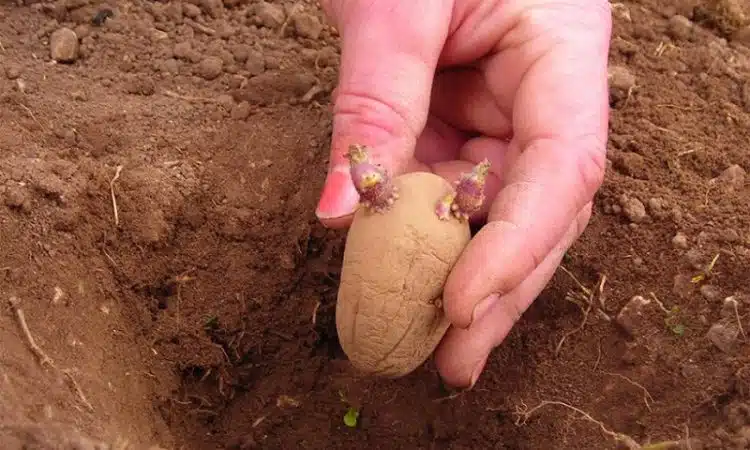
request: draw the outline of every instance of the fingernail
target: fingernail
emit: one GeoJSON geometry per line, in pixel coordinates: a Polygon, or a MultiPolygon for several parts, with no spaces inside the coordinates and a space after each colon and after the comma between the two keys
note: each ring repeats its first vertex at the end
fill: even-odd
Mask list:
{"type": "Polygon", "coordinates": [[[328,175],[316,210],[316,214],[319,219],[334,219],[352,214],[356,211],[359,200],[359,197],[351,181],[348,165],[338,165],[333,168],[328,175]]]}
{"type": "Polygon", "coordinates": [[[474,387],[483,371],[487,361],[487,356],[477,363],[475,367],[472,372],[470,380],[470,384],[468,389],[472,389],[474,387]]]}
{"type": "Polygon", "coordinates": [[[475,323],[483,317],[495,303],[499,297],[497,294],[492,294],[481,301],[475,306],[472,312],[472,316],[470,326],[475,323]]]}

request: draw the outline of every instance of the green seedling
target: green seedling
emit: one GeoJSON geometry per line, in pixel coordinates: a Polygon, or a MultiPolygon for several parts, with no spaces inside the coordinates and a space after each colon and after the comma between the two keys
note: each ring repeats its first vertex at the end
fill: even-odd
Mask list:
{"type": "Polygon", "coordinates": [[[356,427],[358,422],[359,412],[356,408],[350,406],[345,414],[344,413],[343,419],[344,423],[347,427],[354,428],[356,427]]]}

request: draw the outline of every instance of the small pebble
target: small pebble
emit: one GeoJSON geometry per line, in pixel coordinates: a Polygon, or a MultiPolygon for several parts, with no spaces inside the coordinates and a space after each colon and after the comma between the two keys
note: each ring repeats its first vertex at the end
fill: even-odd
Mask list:
{"type": "Polygon", "coordinates": [[[245,69],[248,73],[249,76],[256,76],[265,72],[266,66],[265,60],[263,54],[258,51],[252,50],[247,53],[245,65],[245,69]]]}
{"type": "Polygon", "coordinates": [[[746,171],[741,166],[734,164],[726,169],[717,177],[712,180],[715,183],[725,192],[734,192],[734,191],[742,188],[744,184],[746,176],[746,171]]]}
{"type": "Polygon", "coordinates": [[[273,29],[280,27],[285,20],[285,13],[282,6],[270,3],[264,1],[259,3],[256,7],[256,17],[260,25],[273,29]]]}
{"type": "Polygon", "coordinates": [[[6,77],[10,80],[14,80],[20,77],[22,71],[20,66],[13,64],[9,64],[5,66],[5,73],[6,77]]]}
{"type": "Polygon", "coordinates": [[[50,57],[56,61],[63,63],[70,63],[75,62],[78,57],[79,47],[79,43],[78,38],[74,31],[69,28],[60,28],[51,34],[50,39],[50,57]]]}
{"type": "Polygon", "coordinates": [[[207,80],[212,80],[218,77],[222,72],[223,66],[223,62],[221,58],[213,56],[210,56],[203,59],[200,63],[197,69],[197,73],[203,78],[207,80]]]}
{"type": "Polygon", "coordinates": [[[316,16],[309,14],[296,14],[292,20],[296,34],[301,37],[317,40],[320,36],[324,26],[316,16]]]}
{"type": "Polygon", "coordinates": [[[718,322],[711,326],[706,336],[713,344],[723,352],[727,353],[731,353],[739,335],[739,331],[738,327],[730,322],[724,323],[718,322]]]}
{"type": "Polygon", "coordinates": [[[248,118],[251,112],[251,107],[250,103],[246,101],[243,101],[233,106],[230,114],[232,119],[237,120],[244,120],[248,118]]]}
{"type": "Polygon", "coordinates": [[[704,284],[706,285],[701,286],[700,291],[701,295],[707,300],[711,301],[715,301],[719,299],[721,293],[719,288],[713,285],[709,284],[704,284]]]}
{"type": "Polygon", "coordinates": [[[193,19],[198,17],[201,15],[201,11],[199,7],[198,6],[191,3],[184,3],[183,6],[183,14],[188,17],[193,19]]]}
{"type": "Polygon", "coordinates": [[[688,247],[688,240],[687,236],[683,233],[682,232],[678,232],[672,239],[672,243],[675,248],[683,249],[687,249],[688,247]]]}
{"type": "Polygon", "coordinates": [[[31,203],[27,192],[19,187],[11,187],[6,190],[4,198],[4,203],[8,208],[24,212],[25,211],[29,211],[31,203]]]}
{"type": "Polygon", "coordinates": [[[643,310],[644,306],[649,304],[650,300],[640,296],[634,296],[619,312],[616,318],[617,323],[631,336],[635,336],[643,326],[643,310]]]}
{"type": "Polygon", "coordinates": [[[693,23],[687,18],[681,15],[674,15],[669,19],[668,28],[669,33],[673,38],[681,40],[686,40],[691,36],[693,29],[693,23]]]}
{"type": "Polygon", "coordinates": [[[648,216],[644,204],[637,198],[622,196],[620,199],[620,204],[625,215],[632,223],[642,223],[648,216]]]}
{"type": "Polygon", "coordinates": [[[611,99],[618,102],[626,99],[629,93],[636,84],[636,78],[628,68],[623,66],[612,65],[608,69],[608,79],[611,99]]]}

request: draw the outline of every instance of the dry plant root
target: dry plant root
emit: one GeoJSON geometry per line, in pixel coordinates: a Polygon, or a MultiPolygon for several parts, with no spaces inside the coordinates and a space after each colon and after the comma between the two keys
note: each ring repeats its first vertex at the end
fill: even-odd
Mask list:
{"type": "MultiPolygon", "coordinates": [[[[10,297],[9,304],[14,313],[18,323],[31,350],[37,358],[40,365],[43,367],[47,365],[53,369],[58,370],[53,361],[41,347],[36,342],[31,332],[25,317],[24,311],[20,307],[20,300],[16,297],[10,297]]],[[[88,400],[79,384],[74,377],[69,369],[59,371],[66,377],[68,382],[76,393],[80,400],[90,412],[94,412],[94,407],[88,400]]]]}
{"type": "Polygon", "coordinates": [[[443,311],[443,286],[451,269],[471,238],[471,232],[466,218],[480,207],[484,197],[484,180],[490,165],[486,161],[480,164],[469,174],[464,174],[455,186],[443,178],[431,172],[415,172],[394,177],[370,160],[369,150],[365,145],[350,145],[347,155],[353,183],[359,194],[361,207],[355,213],[347,236],[336,308],[336,323],[341,346],[354,367],[365,374],[389,377],[400,377],[412,372],[428,358],[444,335],[450,324],[443,311]],[[445,220],[451,214],[460,220],[445,220]],[[441,213],[440,204],[446,209],[441,213]]]}

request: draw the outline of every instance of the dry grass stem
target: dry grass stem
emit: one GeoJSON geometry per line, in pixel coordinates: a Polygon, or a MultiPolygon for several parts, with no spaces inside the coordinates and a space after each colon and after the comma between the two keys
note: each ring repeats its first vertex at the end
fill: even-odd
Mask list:
{"type": "Polygon", "coordinates": [[[20,302],[18,298],[12,296],[9,300],[10,305],[13,310],[20,327],[30,348],[38,359],[41,366],[49,365],[49,366],[54,368],[53,360],[46,354],[36,342],[28,326],[24,312],[19,306],[20,302]]]}
{"type": "Polygon", "coordinates": [[[642,385],[638,383],[626,376],[618,373],[608,372],[604,372],[605,374],[620,378],[643,391],[643,399],[646,406],[649,411],[653,411],[652,410],[650,405],[655,401],[647,389],[642,385]]]}
{"type": "Polygon", "coordinates": [[[110,184],[110,191],[114,217],[115,226],[119,226],[119,215],[114,187],[115,182],[119,179],[123,166],[118,164],[114,177],[110,181],[109,186],[110,184]]]}

